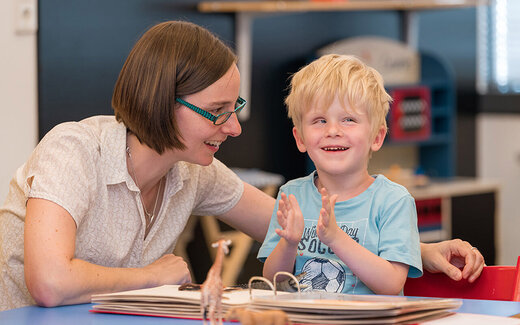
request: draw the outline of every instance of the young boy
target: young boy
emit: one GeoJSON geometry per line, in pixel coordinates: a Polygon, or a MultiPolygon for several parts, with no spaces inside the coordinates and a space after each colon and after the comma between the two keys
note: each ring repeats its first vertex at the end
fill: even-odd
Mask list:
{"type": "Polygon", "coordinates": [[[265,262],[263,275],[271,280],[276,272],[283,271],[306,274],[299,282],[308,290],[362,294],[371,293],[393,295],[401,293],[407,276],[416,277],[422,275],[422,270],[415,201],[404,187],[390,181],[382,175],[370,176],[367,169],[371,152],[379,150],[383,143],[387,130],[385,118],[392,98],[385,92],[381,75],[355,57],[339,55],[325,55],[302,69],[293,76],[289,95],[286,100],[289,116],[294,123],[293,133],[298,149],[307,153],[317,169],[308,176],[290,181],[281,188],[265,240],[257,257],[265,262]]]}

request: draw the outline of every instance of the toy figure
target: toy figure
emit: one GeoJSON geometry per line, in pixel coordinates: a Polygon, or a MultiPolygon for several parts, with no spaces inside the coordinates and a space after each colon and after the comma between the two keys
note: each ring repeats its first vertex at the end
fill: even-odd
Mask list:
{"type": "Polygon", "coordinates": [[[277,310],[255,311],[244,308],[231,308],[226,314],[226,320],[237,320],[243,325],[280,325],[291,324],[285,312],[281,310],[277,310]]]}
{"type": "Polygon", "coordinates": [[[229,252],[228,246],[232,243],[230,240],[222,239],[212,244],[212,247],[216,247],[217,249],[215,260],[209,271],[205,280],[201,287],[201,311],[203,319],[203,323],[206,324],[206,319],[208,310],[209,308],[209,319],[211,325],[216,325],[216,317],[218,317],[218,324],[222,325],[222,309],[221,302],[223,290],[223,286],[221,276],[222,266],[224,255],[229,252]]]}

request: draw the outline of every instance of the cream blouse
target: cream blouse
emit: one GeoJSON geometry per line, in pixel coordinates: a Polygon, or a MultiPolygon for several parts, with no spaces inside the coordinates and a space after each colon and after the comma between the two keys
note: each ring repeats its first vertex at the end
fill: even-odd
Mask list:
{"type": "Polygon", "coordinates": [[[70,213],[77,226],[75,257],[99,265],[111,267],[142,267],[173,251],[179,235],[183,230],[190,215],[219,215],[225,213],[237,204],[243,192],[243,182],[229,169],[215,158],[209,167],[179,161],[167,174],[162,207],[148,235],[144,238],[145,220],[139,195],[139,190],[128,173],[126,163],[126,127],[112,116],[96,116],[77,122],[63,123],[52,129],[37,146],[27,162],[17,170],[10,184],[10,190],[4,206],[0,210],[0,310],[35,304],[25,285],[23,241],[26,201],[30,198],[42,198],[58,204],[70,213]]]}

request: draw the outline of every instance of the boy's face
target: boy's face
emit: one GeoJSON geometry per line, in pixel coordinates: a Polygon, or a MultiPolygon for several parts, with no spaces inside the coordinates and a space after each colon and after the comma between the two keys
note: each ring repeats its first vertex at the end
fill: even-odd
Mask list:
{"type": "Polygon", "coordinates": [[[361,108],[352,109],[346,101],[344,107],[337,97],[326,110],[319,107],[312,107],[302,115],[301,129],[293,128],[293,133],[299,150],[308,154],[318,170],[333,175],[354,175],[358,173],[367,173],[367,169],[370,152],[379,150],[383,142],[386,133],[384,128],[380,128],[377,134],[373,138],[372,127],[365,110],[361,108]]]}

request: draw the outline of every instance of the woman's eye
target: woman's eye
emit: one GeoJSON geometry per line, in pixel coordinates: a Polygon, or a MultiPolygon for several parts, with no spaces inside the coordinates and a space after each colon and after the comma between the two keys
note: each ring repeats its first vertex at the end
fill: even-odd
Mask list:
{"type": "Polygon", "coordinates": [[[214,115],[218,115],[219,114],[223,111],[223,107],[221,107],[207,111],[210,113],[214,115]]]}

